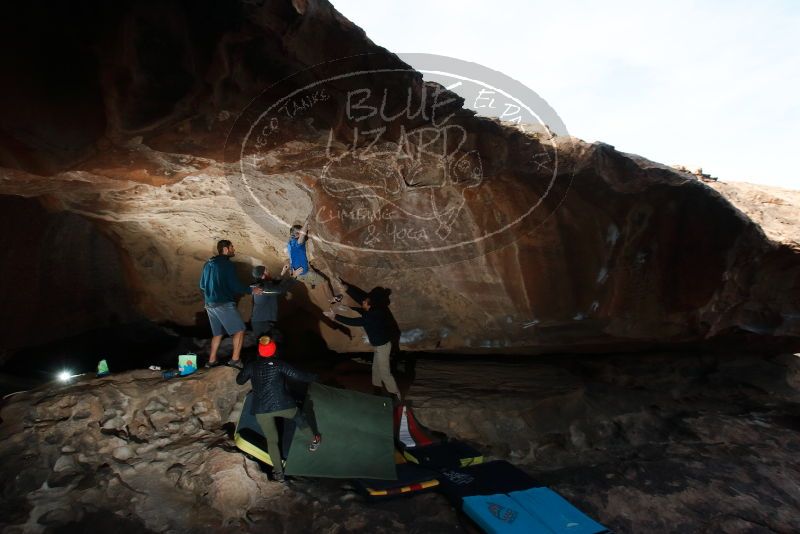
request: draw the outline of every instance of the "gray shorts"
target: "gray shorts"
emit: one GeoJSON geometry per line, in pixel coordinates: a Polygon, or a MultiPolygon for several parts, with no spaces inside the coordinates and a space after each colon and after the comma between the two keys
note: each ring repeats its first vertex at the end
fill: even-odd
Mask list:
{"type": "Polygon", "coordinates": [[[318,282],[317,275],[313,268],[309,268],[309,270],[304,274],[298,275],[295,279],[301,282],[308,286],[314,287],[318,282]]]}
{"type": "Polygon", "coordinates": [[[232,335],[245,330],[245,324],[242,319],[234,302],[215,304],[208,304],[205,306],[209,319],[213,336],[218,336],[224,333],[232,335]]]}

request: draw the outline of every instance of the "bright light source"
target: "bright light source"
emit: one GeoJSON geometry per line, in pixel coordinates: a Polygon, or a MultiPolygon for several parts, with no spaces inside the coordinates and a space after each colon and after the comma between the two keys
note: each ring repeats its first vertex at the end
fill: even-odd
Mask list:
{"type": "Polygon", "coordinates": [[[69,381],[72,377],[71,373],[66,370],[62,370],[57,376],[58,380],[62,382],[69,382],[69,381]]]}

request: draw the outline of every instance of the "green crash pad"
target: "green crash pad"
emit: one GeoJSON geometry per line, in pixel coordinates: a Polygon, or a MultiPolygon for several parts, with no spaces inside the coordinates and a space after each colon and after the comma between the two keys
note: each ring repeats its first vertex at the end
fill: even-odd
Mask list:
{"type": "Polygon", "coordinates": [[[309,388],[308,394],[313,403],[317,422],[323,440],[317,451],[311,452],[307,449],[312,436],[309,428],[298,428],[295,433],[285,467],[286,475],[338,478],[366,478],[386,480],[397,480],[397,475],[395,466],[393,424],[393,407],[390,399],[347,390],[328,387],[313,382],[309,388]]]}

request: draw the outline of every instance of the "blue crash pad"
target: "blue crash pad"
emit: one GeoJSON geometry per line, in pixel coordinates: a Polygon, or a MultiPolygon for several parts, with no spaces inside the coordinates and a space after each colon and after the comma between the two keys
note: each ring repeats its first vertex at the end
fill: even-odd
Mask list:
{"type": "Polygon", "coordinates": [[[488,534],[597,534],[607,532],[606,528],[584,514],[559,495],[548,488],[540,487],[503,494],[467,496],[463,498],[463,511],[488,534]]]}
{"type": "Polygon", "coordinates": [[[584,514],[555,492],[545,487],[540,487],[508,493],[509,497],[520,504],[525,510],[547,526],[554,534],[594,534],[606,532],[606,528],[584,514]]]}
{"type": "Polygon", "coordinates": [[[463,497],[463,511],[488,534],[552,534],[552,531],[524,509],[521,504],[505,494],[485,495],[463,497]]]}

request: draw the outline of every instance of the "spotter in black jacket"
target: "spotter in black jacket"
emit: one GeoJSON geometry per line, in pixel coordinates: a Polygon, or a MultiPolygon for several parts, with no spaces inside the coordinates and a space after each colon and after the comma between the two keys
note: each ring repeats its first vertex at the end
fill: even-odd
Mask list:
{"type": "Polygon", "coordinates": [[[289,364],[275,357],[264,358],[259,356],[247,363],[237,376],[236,380],[238,384],[242,385],[251,380],[253,392],[252,414],[276,412],[297,406],[295,401],[286,390],[285,377],[304,382],[313,382],[318,379],[318,375],[297,370],[289,364]]]}

